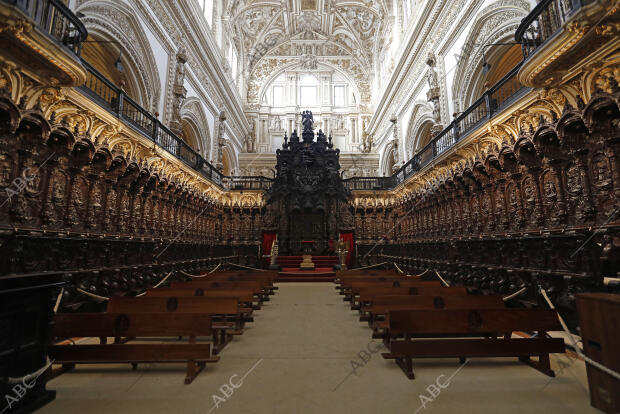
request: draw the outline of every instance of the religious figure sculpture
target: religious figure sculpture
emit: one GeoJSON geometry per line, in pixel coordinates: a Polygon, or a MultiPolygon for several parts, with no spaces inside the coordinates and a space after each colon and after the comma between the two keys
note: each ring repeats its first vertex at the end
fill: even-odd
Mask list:
{"type": "Polygon", "coordinates": [[[442,130],[440,104],[440,89],[438,79],[438,75],[435,68],[436,58],[432,52],[428,55],[426,63],[429,67],[427,75],[427,79],[429,86],[429,90],[427,93],[427,100],[433,104],[433,118],[435,125],[433,128],[433,134],[440,132],[442,130]]]}
{"type": "Polygon", "coordinates": [[[313,131],[313,127],[314,123],[312,111],[306,110],[302,112],[301,111],[302,122],[301,120],[303,127],[304,125],[304,132],[309,131],[313,131]]]}
{"type": "Polygon", "coordinates": [[[173,95],[172,118],[170,124],[171,131],[178,135],[182,135],[181,118],[181,108],[186,98],[187,91],[184,86],[185,72],[185,65],[187,58],[185,50],[181,49],[177,54],[176,58],[177,60],[177,64],[175,78],[173,88],[173,95]]]}

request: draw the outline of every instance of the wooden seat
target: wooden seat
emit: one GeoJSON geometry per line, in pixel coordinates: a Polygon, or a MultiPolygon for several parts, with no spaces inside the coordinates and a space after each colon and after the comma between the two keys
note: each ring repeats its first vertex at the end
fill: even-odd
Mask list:
{"type": "Polygon", "coordinates": [[[452,287],[428,286],[408,286],[404,287],[380,287],[382,288],[364,287],[359,289],[357,295],[355,291],[351,300],[351,310],[361,310],[361,306],[372,304],[374,297],[388,295],[410,295],[433,296],[460,295],[467,295],[467,289],[464,287],[452,287]]]}
{"type": "Polygon", "coordinates": [[[211,317],[207,314],[189,313],[161,313],[157,314],[121,313],[60,313],[54,316],[54,334],[55,338],[94,337],[100,338],[100,345],[54,345],[49,348],[49,355],[52,360],[63,365],[61,373],[71,369],[78,363],[131,363],[135,370],[137,363],[148,362],[187,362],[185,384],[190,384],[208,362],[217,362],[220,358],[212,355],[211,344],[196,344],[196,336],[210,336],[214,334],[211,317]],[[189,336],[189,343],[165,344],[126,344],[122,338],[151,337],[177,337],[179,336],[189,336]],[[107,337],[115,337],[114,344],[107,344],[107,337]]]}
{"type": "Polygon", "coordinates": [[[402,340],[395,339],[389,343],[389,352],[382,355],[387,359],[394,359],[410,380],[414,378],[412,358],[446,358],[491,357],[517,357],[521,361],[550,376],[555,376],[549,364],[549,353],[564,353],[564,341],[560,338],[552,338],[547,335],[547,331],[562,330],[555,310],[511,309],[443,309],[441,310],[401,310],[389,311],[389,330],[391,336],[403,336],[402,340]],[[536,331],[538,336],[530,338],[510,338],[513,331],[536,331]],[[500,339],[492,336],[498,332],[505,333],[500,339]],[[538,361],[532,361],[531,356],[538,356],[538,361]],[[423,339],[415,339],[416,336],[426,337],[423,339]],[[482,338],[471,338],[472,334],[482,338]],[[449,338],[440,338],[443,336],[453,336],[449,338]]]}
{"type": "Polygon", "coordinates": [[[197,313],[211,315],[212,321],[214,349],[213,353],[218,355],[231,339],[233,333],[240,333],[244,323],[243,315],[238,306],[238,298],[233,297],[227,298],[181,297],[155,297],[144,296],[142,297],[111,297],[108,303],[107,311],[113,313],[145,313],[149,314],[162,313],[197,313]]]}
{"type": "Polygon", "coordinates": [[[238,311],[244,316],[243,321],[246,322],[253,322],[252,314],[254,309],[253,305],[254,295],[251,291],[236,291],[232,294],[228,294],[228,292],[216,291],[209,291],[199,287],[198,288],[189,286],[179,285],[182,287],[174,288],[161,288],[147,289],[146,294],[147,297],[200,297],[214,299],[236,299],[238,302],[238,311]]]}
{"type": "MultiPolygon", "coordinates": [[[[395,276],[383,277],[372,278],[358,277],[357,276],[344,278],[336,289],[340,291],[341,294],[345,294],[349,293],[353,285],[357,285],[366,284],[371,285],[381,283],[385,284],[389,283],[393,284],[408,281],[412,281],[423,282],[422,278],[416,277],[408,277],[400,275],[395,276]]],[[[432,281],[432,283],[437,283],[436,281],[432,281]]]]}
{"type": "Polygon", "coordinates": [[[269,293],[259,281],[233,281],[211,280],[194,280],[196,281],[184,282],[174,282],[169,286],[172,288],[182,288],[186,287],[197,288],[201,288],[206,291],[227,290],[251,291],[254,295],[258,304],[262,304],[263,301],[269,301],[269,293]]]}
{"type": "Polygon", "coordinates": [[[363,290],[405,287],[437,287],[439,288],[443,286],[440,281],[426,281],[411,278],[407,279],[399,279],[384,281],[377,281],[363,282],[355,281],[345,286],[344,292],[345,296],[344,300],[347,301],[351,300],[351,297],[363,290]]]}
{"type": "Polygon", "coordinates": [[[505,309],[505,303],[500,295],[455,295],[433,296],[407,295],[398,296],[390,295],[384,296],[374,296],[372,303],[362,306],[361,312],[360,321],[368,321],[369,326],[373,329],[373,338],[381,338],[385,341],[389,341],[389,320],[388,316],[390,311],[407,310],[431,310],[454,309],[505,309]]]}

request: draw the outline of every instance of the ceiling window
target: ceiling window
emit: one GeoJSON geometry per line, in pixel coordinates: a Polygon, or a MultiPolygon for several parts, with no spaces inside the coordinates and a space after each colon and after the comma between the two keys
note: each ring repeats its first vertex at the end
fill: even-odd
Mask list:
{"type": "Polygon", "coordinates": [[[335,86],[334,89],[334,106],[338,107],[342,107],[345,106],[345,87],[343,86],[335,86]]]}
{"type": "Polygon", "coordinates": [[[317,86],[300,86],[300,105],[305,106],[313,106],[317,104],[317,86]]]}
{"type": "Polygon", "coordinates": [[[198,0],[198,2],[203,12],[204,16],[206,20],[210,27],[212,23],[213,1],[214,0],[198,0]]]}
{"type": "Polygon", "coordinates": [[[284,102],[284,90],[283,86],[273,86],[272,91],[272,105],[278,107],[279,107],[283,106],[284,102]]]}

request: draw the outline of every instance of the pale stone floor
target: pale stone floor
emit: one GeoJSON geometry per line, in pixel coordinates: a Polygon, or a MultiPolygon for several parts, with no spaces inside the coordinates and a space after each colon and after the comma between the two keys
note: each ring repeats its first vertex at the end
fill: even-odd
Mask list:
{"type": "MultiPolygon", "coordinates": [[[[392,360],[384,360],[378,350],[364,366],[357,354],[366,349],[371,339],[371,331],[344,303],[331,283],[282,283],[279,290],[255,316],[255,321],[222,352],[220,363],[209,364],[191,385],[183,385],[185,364],[161,364],[141,365],[136,372],[127,365],[84,365],[51,381],[47,387],[57,391],[57,399],[37,412],[44,413],[203,413],[373,413],[386,414],[415,413],[571,413],[581,414],[600,412],[590,407],[584,363],[561,355],[551,356],[557,377],[552,379],[512,358],[496,359],[471,359],[462,368],[457,359],[414,360],[415,381],[408,380],[392,360]],[[225,401],[215,406],[214,395],[225,398],[220,389],[235,373],[232,382],[238,384],[241,377],[247,374],[242,385],[225,401]],[[425,390],[439,378],[442,384],[454,374],[450,384],[434,397],[425,390]],[[352,376],[352,360],[360,365],[352,376]],[[421,404],[420,395],[425,395],[426,409],[421,404]]],[[[379,345],[371,344],[373,350],[379,345]]]]}

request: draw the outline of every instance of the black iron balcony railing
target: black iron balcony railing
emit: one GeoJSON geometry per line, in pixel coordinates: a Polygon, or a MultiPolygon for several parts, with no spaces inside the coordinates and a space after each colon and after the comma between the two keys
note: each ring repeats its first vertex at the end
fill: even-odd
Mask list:
{"type": "Polygon", "coordinates": [[[232,176],[224,178],[224,183],[226,188],[232,190],[259,190],[268,191],[271,187],[274,180],[270,178],[262,176],[232,176]]]}
{"type": "Polygon", "coordinates": [[[56,41],[73,51],[76,55],[80,55],[82,43],[88,35],[86,28],[73,12],[60,0],[0,0],[2,2],[18,9],[34,22],[38,29],[51,37],[56,41]]]}
{"type": "Polygon", "coordinates": [[[522,21],[515,34],[516,41],[522,45],[524,60],[530,56],[540,47],[553,37],[574,14],[585,5],[592,2],[594,0],[542,0],[522,21]]]}
{"type": "Polygon", "coordinates": [[[353,191],[376,190],[384,190],[394,188],[396,184],[394,175],[389,177],[356,177],[345,179],[343,180],[344,186],[348,189],[353,191]]]}
{"type": "Polygon", "coordinates": [[[489,89],[465,111],[456,117],[454,121],[436,136],[394,175],[395,186],[399,184],[412,175],[419,171],[447,150],[452,147],[460,140],[466,137],[483,123],[489,120],[502,111],[519,97],[530,89],[521,85],[517,78],[521,63],[514,68],[498,82],[489,89]]]}
{"type": "Polygon", "coordinates": [[[124,91],[113,84],[87,62],[81,61],[87,70],[87,79],[85,84],[79,88],[88,96],[120,119],[126,121],[138,131],[171,154],[176,157],[208,179],[220,186],[224,184],[224,175],[208,162],[204,158],[166,127],[156,118],[130,98],[124,91]]]}

